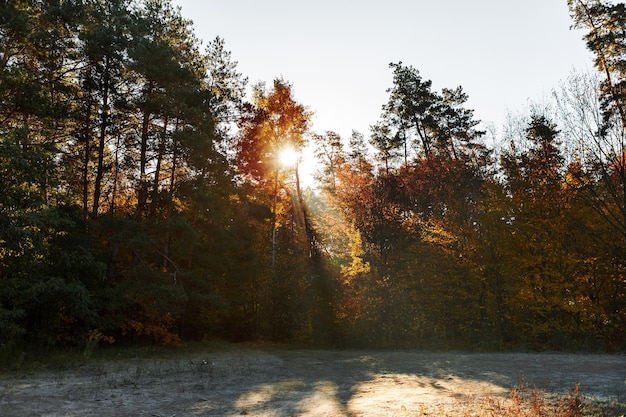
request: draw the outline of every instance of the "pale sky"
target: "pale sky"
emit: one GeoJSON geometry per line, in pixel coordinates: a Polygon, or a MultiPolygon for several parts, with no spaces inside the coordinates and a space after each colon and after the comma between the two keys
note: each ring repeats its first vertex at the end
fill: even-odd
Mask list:
{"type": "Polygon", "coordinates": [[[174,0],[174,5],[181,5],[183,16],[193,20],[196,36],[206,43],[218,36],[224,39],[241,73],[249,79],[249,85],[262,80],[270,85],[275,78],[282,77],[293,84],[294,98],[314,112],[313,130],[319,134],[331,129],[347,139],[354,128],[369,137],[369,126],[376,122],[388,97],[386,90],[392,86],[392,73],[388,63],[401,61],[418,69],[423,78],[432,80],[434,89],[462,86],[469,97],[468,107],[474,109],[476,118],[491,123],[500,128],[508,111],[516,112],[526,107],[530,101],[541,101],[575,70],[593,70],[592,58],[582,39],[583,31],[570,29],[571,21],[565,0],[385,0],[381,1],[331,0],[300,1],[292,0],[174,0]]]}

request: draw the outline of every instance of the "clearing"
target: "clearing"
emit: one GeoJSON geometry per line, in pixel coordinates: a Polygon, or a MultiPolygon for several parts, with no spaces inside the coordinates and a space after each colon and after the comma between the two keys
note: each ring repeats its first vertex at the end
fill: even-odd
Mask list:
{"type": "Polygon", "coordinates": [[[0,417],[43,416],[256,416],[391,416],[454,415],[473,405],[506,401],[512,388],[522,385],[541,389],[548,397],[565,395],[578,384],[585,398],[599,402],[617,404],[623,410],[626,403],[626,355],[538,353],[490,353],[387,351],[337,351],[258,349],[243,348],[182,355],[176,358],[153,359],[93,360],[72,369],[40,369],[17,373],[0,374],[0,417]]]}

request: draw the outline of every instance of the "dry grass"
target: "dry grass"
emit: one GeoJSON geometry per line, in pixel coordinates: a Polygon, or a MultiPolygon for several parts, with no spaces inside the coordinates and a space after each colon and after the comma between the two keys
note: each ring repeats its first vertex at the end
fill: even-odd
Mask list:
{"type": "MultiPolygon", "coordinates": [[[[575,386],[567,395],[561,398],[550,397],[544,392],[535,387],[529,390],[524,382],[511,390],[508,398],[499,398],[495,396],[488,395],[465,401],[453,406],[448,405],[435,407],[423,405],[417,416],[448,417],[624,417],[626,411],[622,405],[616,404],[600,404],[588,399],[581,393],[579,385],[575,386]]],[[[409,413],[404,414],[408,417],[409,413]]]]}

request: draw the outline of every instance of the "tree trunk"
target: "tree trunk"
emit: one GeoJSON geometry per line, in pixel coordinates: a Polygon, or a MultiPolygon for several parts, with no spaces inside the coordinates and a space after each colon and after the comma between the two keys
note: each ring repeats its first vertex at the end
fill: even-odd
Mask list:
{"type": "MultiPolygon", "coordinates": [[[[147,203],[148,195],[148,182],[146,170],[147,166],[147,151],[149,127],[151,117],[151,113],[147,107],[144,111],[143,115],[141,131],[140,158],[140,172],[137,207],[133,218],[139,218],[147,203]]],[[[150,82],[146,94],[146,101],[150,98],[153,88],[152,82],[150,82]]]]}
{"type": "Polygon", "coordinates": [[[103,176],[104,162],[104,155],[106,140],[109,111],[109,86],[110,82],[109,69],[109,58],[105,55],[105,71],[104,82],[102,88],[103,99],[102,106],[102,111],[100,127],[98,150],[98,160],[96,176],[94,186],[94,198],[92,212],[92,217],[95,218],[98,216],[103,176]]]}
{"type": "Polygon", "coordinates": [[[152,190],[151,218],[156,214],[158,199],[155,199],[159,192],[160,181],[162,162],[164,156],[165,150],[165,146],[167,131],[168,120],[165,118],[163,129],[163,133],[161,138],[159,142],[159,147],[157,155],[154,178],[153,183],[152,190]]]}
{"type": "MultiPolygon", "coordinates": [[[[166,202],[165,215],[165,220],[168,221],[172,215],[173,205],[173,200],[175,181],[175,175],[178,152],[175,139],[173,139],[172,147],[173,145],[172,162],[171,171],[169,181],[169,194],[166,202]]],[[[171,234],[168,226],[165,231],[163,246],[163,260],[162,267],[166,268],[168,263],[169,251],[171,240],[171,234]]],[[[178,129],[178,123],[177,121],[175,131],[178,129]]]]}
{"type": "MultiPolygon", "coordinates": [[[[84,131],[84,155],[82,171],[82,200],[83,212],[85,219],[88,215],[89,211],[88,203],[89,193],[89,166],[91,149],[90,144],[91,132],[89,128],[91,116],[91,105],[89,104],[86,113],[84,131]]],[[[89,96],[88,92],[87,96],[89,96]]]]}

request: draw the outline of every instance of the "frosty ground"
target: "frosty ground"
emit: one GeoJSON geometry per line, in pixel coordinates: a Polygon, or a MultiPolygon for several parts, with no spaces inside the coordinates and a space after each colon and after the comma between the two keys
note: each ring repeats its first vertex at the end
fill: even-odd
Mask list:
{"type": "Polygon", "coordinates": [[[58,370],[38,369],[0,374],[0,417],[29,416],[277,416],[403,416],[426,415],[430,412],[453,414],[472,403],[486,400],[505,401],[513,387],[536,387],[550,396],[562,396],[579,384],[581,392],[588,398],[598,402],[620,404],[626,403],[626,355],[538,353],[490,353],[383,351],[329,351],[262,349],[237,349],[235,350],[187,354],[172,358],[141,358],[118,360],[95,360],[79,366],[58,370]]]}

